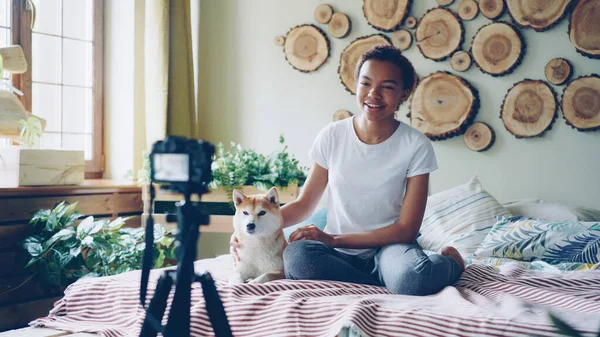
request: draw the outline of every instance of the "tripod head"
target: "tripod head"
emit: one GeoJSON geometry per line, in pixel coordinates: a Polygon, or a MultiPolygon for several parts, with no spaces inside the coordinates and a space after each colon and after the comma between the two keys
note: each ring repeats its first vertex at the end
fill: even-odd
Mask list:
{"type": "Polygon", "coordinates": [[[147,286],[150,270],[153,263],[153,241],[154,223],[152,215],[155,192],[153,182],[161,183],[166,189],[184,194],[183,199],[177,203],[177,214],[168,214],[167,220],[177,219],[176,244],[177,269],[162,272],[155,293],[146,311],[146,316],[140,334],[145,337],[155,337],[159,331],[165,337],[190,335],[191,282],[200,282],[202,286],[207,312],[216,336],[233,336],[221,301],[212,278],[208,272],[198,275],[194,271],[194,262],[197,251],[197,241],[200,235],[199,226],[209,224],[209,216],[200,210],[200,205],[191,203],[191,195],[197,194],[199,198],[208,191],[207,185],[212,179],[211,165],[214,152],[214,146],[206,142],[179,137],[169,137],[154,144],[150,157],[151,169],[150,198],[149,216],[146,225],[146,243],[143,259],[140,289],[140,303],[145,309],[147,286]],[[167,303],[168,296],[175,282],[175,293],[166,326],[162,326],[161,322],[167,303]]]}

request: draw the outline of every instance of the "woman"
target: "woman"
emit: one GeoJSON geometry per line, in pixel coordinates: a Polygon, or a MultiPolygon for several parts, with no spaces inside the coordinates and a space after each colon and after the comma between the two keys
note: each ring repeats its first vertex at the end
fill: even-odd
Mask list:
{"type": "MultiPolygon", "coordinates": [[[[309,153],[314,164],[299,198],[281,208],[285,227],[301,222],[312,214],[325,190],[329,185],[327,224],[324,231],[312,225],[298,229],[290,235],[290,244],[283,253],[286,277],[290,279],[309,279],[332,280],[383,286],[396,294],[419,295],[433,294],[456,281],[464,269],[464,261],[455,248],[446,246],[439,255],[426,256],[416,241],[423,217],[428,193],[429,173],[437,169],[435,155],[428,139],[418,131],[395,119],[395,112],[409,97],[416,84],[414,67],[396,48],[389,46],[376,46],[365,53],[358,63],[356,73],[357,90],[356,95],[361,114],[329,125],[319,133],[309,153]]],[[[232,254],[236,255],[237,242],[232,242],[232,254]]]]}

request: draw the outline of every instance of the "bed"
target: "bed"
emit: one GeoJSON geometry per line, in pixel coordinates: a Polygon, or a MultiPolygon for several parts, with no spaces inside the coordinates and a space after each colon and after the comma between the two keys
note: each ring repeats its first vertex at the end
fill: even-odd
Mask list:
{"type": "MultiPolygon", "coordinates": [[[[498,268],[472,260],[457,283],[432,296],[420,297],[395,295],[380,287],[358,285],[340,282],[280,280],[258,285],[228,285],[226,280],[231,270],[231,258],[226,255],[215,258],[197,261],[194,266],[198,272],[208,270],[215,280],[235,336],[524,336],[557,336],[549,317],[551,312],[578,329],[586,336],[594,336],[600,327],[600,271],[578,271],[566,272],[532,270],[521,264],[507,263],[498,268]]],[[[33,321],[30,325],[74,332],[91,332],[109,336],[132,336],[138,334],[144,314],[138,303],[140,272],[132,272],[115,276],[81,280],[70,286],[48,316],[33,321]]],[[[192,292],[192,336],[212,336],[213,332],[207,317],[200,287],[194,286],[192,292]]],[[[149,289],[153,288],[159,271],[152,271],[149,289]]]]}
{"type": "MultiPolygon", "coordinates": [[[[546,203],[541,216],[525,217],[518,212],[540,210],[539,201],[501,205],[485,191],[477,179],[472,179],[468,183],[429,197],[419,241],[427,253],[439,252],[442,245],[456,246],[466,259],[467,268],[458,281],[435,295],[420,297],[390,294],[385,288],[340,282],[279,280],[263,284],[228,285],[227,280],[232,268],[230,255],[195,261],[196,272],[209,271],[214,278],[235,336],[330,336],[349,337],[378,336],[555,336],[559,335],[550,318],[550,313],[579,330],[583,336],[595,336],[600,329],[600,223],[586,221],[600,216],[598,211],[584,214],[554,207],[550,213],[546,203]],[[541,219],[543,215],[551,213],[554,221],[541,219]]],[[[139,303],[140,272],[132,272],[114,276],[82,279],[68,287],[49,315],[30,322],[31,326],[74,332],[96,333],[108,336],[131,336],[139,334],[144,313],[139,303]]],[[[192,336],[213,336],[199,285],[194,285],[192,292],[192,336]]],[[[321,226],[326,216],[321,211],[308,221],[321,226]]],[[[151,272],[149,291],[150,297],[160,270],[151,272]]]]}

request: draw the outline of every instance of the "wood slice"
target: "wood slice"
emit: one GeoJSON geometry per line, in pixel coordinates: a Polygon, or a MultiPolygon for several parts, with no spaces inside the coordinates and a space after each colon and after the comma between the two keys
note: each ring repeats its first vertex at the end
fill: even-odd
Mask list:
{"type": "Polygon", "coordinates": [[[314,25],[306,24],[297,26],[291,29],[287,34],[284,45],[284,52],[286,56],[286,60],[297,70],[304,72],[316,71],[329,57],[330,48],[330,44],[324,32],[314,25]]]}
{"type": "Polygon", "coordinates": [[[545,68],[545,75],[548,81],[553,84],[557,85],[561,85],[565,83],[569,79],[572,74],[572,67],[570,63],[566,59],[560,58],[554,58],[548,62],[545,68]]]}
{"type": "Polygon", "coordinates": [[[482,152],[487,150],[494,144],[495,140],[495,133],[491,127],[485,123],[481,122],[476,122],[467,129],[464,136],[464,141],[467,147],[473,151],[482,152]]]}
{"type": "Polygon", "coordinates": [[[563,116],[568,125],[580,131],[591,131],[600,129],[600,76],[595,74],[587,76],[583,76],[570,82],[564,89],[562,97],[562,106],[563,116]]]}
{"type": "Polygon", "coordinates": [[[477,16],[479,9],[478,3],[473,0],[462,0],[458,8],[458,14],[461,19],[468,21],[472,20],[477,16]]]}
{"type": "Polygon", "coordinates": [[[337,121],[353,116],[351,115],[353,114],[346,110],[340,109],[335,112],[333,116],[333,121],[337,121]]]}
{"type": "Polygon", "coordinates": [[[482,72],[490,74],[493,76],[502,76],[511,73],[520,63],[525,52],[525,43],[518,31],[510,24],[498,22],[494,22],[480,28],[473,38],[471,46],[471,54],[476,65],[480,68],[482,72]]]}
{"type": "Polygon", "coordinates": [[[413,29],[417,26],[418,22],[416,18],[412,16],[408,16],[410,17],[407,17],[404,23],[404,25],[408,28],[413,29]]]}
{"type": "Polygon", "coordinates": [[[494,20],[501,16],[504,12],[505,7],[504,0],[479,0],[479,10],[486,18],[494,20]]]}
{"type": "Polygon", "coordinates": [[[462,134],[475,116],[479,107],[479,100],[477,91],[463,79],[456,75],[441,71],[432,74],[420,81],[412,96],[410,104],[410,120],[412,126],[433,140],[441,140],[462,134]]]}
{"type": "Polygon", "coordinates": [[[440,61],[451,55],[460,48],[464,38],[464,29],[460,20],[454,13],[444,8],[439,7],[430,10],[424,15],[419,24],[415,34],[415,38],[418,43],[418,48],[425,57],[433,60],[440,61]]]}
{"type": "Polygon", "coordinates": [[[350,33],[351,29],[351,22],[347,15],[343,13],[338,13],[334,13],[329,24],[329,31],[332,36],[336,38],[344,38],[350,33]]]}
{"type": "Polygon", "coordinates": [[[468,70],[470,67],[472,62],[471,60],[471,56],[466,52],[462,51],[458,51],[452,56],[451,61],[451,65],[454,70],[462,72],[468,70]]]}
{"type": "Polygon", "coordinates": [[[506,0],[507,7],[510,15],[513,20],[519,27],[523,28],[530,27],[539,32],[547,30],[559,22],[566,14],[573,0],[506,0]]]}
{"type": "Polygon", "coordinates": [[[409,11],[411,0],[363,0],[363,13],[369,24],[376,29],[385,32],[391,32],[398,29],[409,11]]]}
{"type": "Polygon", "coordinates": [[[502,105],[500,116],[507,130],[517,138],[528,138],[541,136],[544,132],[550,128],[557,115],[557,104],[555,95],[549,85],[540,80],[534,80],[526,79],[517,83],[507,92],[502,105]]]}
{"type": "Polygon", "coordinates": [[[379,34],[372,35],[358,38],[349,44],[343,51],[340,58],[340,64],[338,70],[339,75],[342,83],[351,94],[356,94],[356,89],[355,72],[357,64],[361,56],[369,49],[374,46],[382,44],[392,45],[390,40],[386,35],[379,34]]]}
{"type": "Polygon", "coordinates": [[[441,6],[447,6],[453,3],[454,0],[436,0],[437,3],[441,6]]]}
{"type": "Polygon", "coordinates": [[[314,17],[317,23],[321,24],[325,24],[329,23],[332,17],[334,12],[332,7],[330,5],[326,4],[322,4],[316,7],[314,14],[314,17]]]}
{"type": "Polygon", "coordinates": [[[590,58],[600,58],[600,1],[596,0],[579,0],[571,15],[569,25],[569,35],[571,42],[579,53],[590,58]]]}
{"type": "Polygon", "coordinates": [[[285,37],[283,36],[276,36],[274,40],[275,44],[279,46],[283,46],[285,42],[285,37]]]}
{"type": "Polygon", "coordinates": [[[412,36],[410,32],[406,30],[402,29],[393,33],[392,38],[393,45],[398,49],[402,51],[406,50],[407,49],[411,46],[412,42],[412,36]]]}

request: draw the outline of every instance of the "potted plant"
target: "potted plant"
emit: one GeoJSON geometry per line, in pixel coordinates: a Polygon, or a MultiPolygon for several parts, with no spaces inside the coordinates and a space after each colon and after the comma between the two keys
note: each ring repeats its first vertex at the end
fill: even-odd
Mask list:
{"type": "MultiPolygon", "coordinates": [[[[36,212],[30,222],[35,233],[24,240],[22,246],[28,259],[25,267],[33,271],[32,277],[38,277],[45,286],[63,288],[80,278],[113,275],[140,269],[144,248],[145,229],[141,227],[135,228],[123,227],[128,218],[106,219],[95,219],[91,216],[85,217],[76,209],[78,203],[70,204],[62,202],[52,209],[40,210],[36,212]]],[[[155,253],[154,268],[166,267],[174,264],[175,260],[174,237],[160,225],[156,223],[154,233],[155,253]]]]}
{"type": "MultiPolygon", "coordinates": [[[[242,148],[241,144],[231,143],[228,150],[222,143],[217,144],[212,166],[213,179],[209,185],[211,192],[202,196],[203,208],[211,217],[211,223],[222,224],[225,228],[229,228],[231,221],[230,217],[234,212],[232,200],[232,189],[240,189],[246,194],[254,194],[265,193],[270,187],[277,186],[281,203],[285,203],[295,200],[299,193],[299,187],[303,185],[306,179],[307,168],[300,166],[298,160],[288,152],[284,137],[280,135],[279,142],[283,148],[267,155],[259,153],[254,150],[242,148]]],[[[155,221],[165,224],[166,219],[162,213],[171,213],[175,211],[174,202],[182,199],[181,195],[161,190],[157,187],[153,206],[155,221]]],[[[139,183],[143,186],[144,209],[143,224],[148,215],[149,201],[150,164],[147,152],[145,153],[143,167],[139,174],[139,183]]]]}

